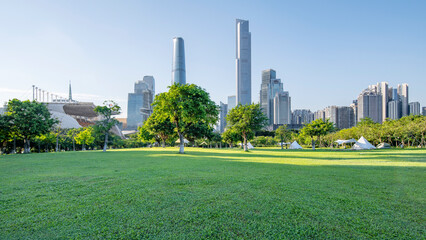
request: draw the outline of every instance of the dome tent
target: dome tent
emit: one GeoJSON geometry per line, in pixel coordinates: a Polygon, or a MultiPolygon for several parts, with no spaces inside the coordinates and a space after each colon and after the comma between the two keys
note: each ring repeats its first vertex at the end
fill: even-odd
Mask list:
{"type": "Polygon", "coordinates": [[[357,150],[363,150],[376,149],[376,147],[375,147],[370,143],[362,136],[353,146],[352,149],[357,150]]]}
{"type": "Polygon", "coordinates": [[[294,141],[290,146],[289,149],[302,149],[302,147],[296,142],[298,141],[294,141]]]}

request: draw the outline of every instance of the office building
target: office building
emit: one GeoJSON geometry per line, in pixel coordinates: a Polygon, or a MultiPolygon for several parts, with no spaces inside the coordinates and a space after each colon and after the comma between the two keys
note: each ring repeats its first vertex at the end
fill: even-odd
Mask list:
{"type": "Polygon", "coordinates": [[[228,112],[235,107],[236,107],[236,96],[234,95],[230,96],[228,96],[228,104],[227,102],[228,108],[228,112]]]}
{"type": "Polygon", "coordinates": [[[134,93],[129,93],[128,96],[127,122],[127,130],[136,130],[139,125],[140,127],[145,120],[151,115],[152,109],[151,105],[153,101],[155,94],[155,79],[151,76],[144,76],[143,80],[136,82],[134,86],[134,93]]]}
{"type": "Polygon", "coordinates": [[[292,112],[292,118],[291,123],[294,124],[300,125],[303,124],[307,124],[312,122],[314,118],[314,114],[309,110],[305,109],[297,109],[292,112]]]}
{"type": "Polygon", "coordinates": [[[219,119],[219,123],[218,130],[221,134],[222,133],[225,131],[226,125],[226,116],[228,112],[228,105],[221,102],[220,102],[219,119]]]}
{"type": "Polygon", "coordinates": [[[421,115],[420,108],[420,103],[418,102],[413,102],[409,103],[409,114],[412,115],[421,115]]]}
{"type": "Polygon", "coordinates": [[[274,100],[274,124],[291,124],[291,97],[290,97],[288,92],[280,92],[275,95],[274,100]]]}
{"type": "Polygon", "coordinates": [[[402,115],[401,117],[409,115],[409,99],[408,84],[404,83],[405,84],[399,84],[397,89],[397,93],[401,102],[402,115]]]}
{"type": "Polygon", "coordinates": [[[426,107],[423,107],[422,110],[422,115],[425,116],[426,116],[426,107]]]}
{"type": "Polygon", "coordinates": [[[336,123],[335,123],[337,128],[340,129],[344,129],[354,127],[356,124],[355,120],[355,116],[353,108],[350,105],[349,107],[345,106],[340,106],[342,107],[337,107],[337,112],[336,123]]]}
{"type": "Polygon", "coordinates": [[[402,109],[401,108],[401,101],[400,101],[396,98],[397,99],[388,102],[388,118],[393,120],[397,120],[397,119],[401,118],[402,109]]]}
{"type": "Polygon", "coordinates": [[[247,20],[243,20],[237,19],[236,22],[236,94],[237,104],[241,103],[242,105],[251,104],[251,41],[251,34],[249,31],[249,23],[247,20]]]}
{"type": "Polygon", "coordinates": [[[386,119],[388,114],[387,115],[387,110],[389,98],[389,94],[388,83],[386,82],[379,82],[381,83],[377,83],[377,91],[381,94],[382,98],[382,121],[383,123],[386,119]]]}
{"type": "Polygon", "coordinates": [[[378,123],[382,123],[383,118],[382,117],[382,98],[381,94],[376,91],[372,89],[366,89],[359,95],[357,100],[358,104],[358,109],[357,118],[358,116],[357,122],[360,122],[362,118],[363,119],[367,117],[371,119],[375,122],[378,123]]]}
{"type": "Polygon", "coordinates": [[[185,59],[184,42],[183,38],[179,37],[175,37],[174,39],[173,37],[173,52],[172,73],[172,84],[177,83],[182,84],[186,84],[186,78],[185,59]]]}

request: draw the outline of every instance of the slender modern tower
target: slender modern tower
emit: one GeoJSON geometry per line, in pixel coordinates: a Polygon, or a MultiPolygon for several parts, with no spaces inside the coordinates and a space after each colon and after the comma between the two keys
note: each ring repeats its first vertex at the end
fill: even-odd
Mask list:
{"type": "Polygon", "coordinates": [[[242,105],[251,104],[251,34],[249,31],[249,23],[247,20],[243,20],[237,19],[236,22],[236,86],[237,90],[236,92],[237,104],[241,103],[242,105]]]}
{"type": "Polygon", "coordinates": [[[73,100],[72,97],[71,83],[71,81],[69,81],[69,99],[67,100],[72,101],[73,100]]]}
{"type": "Polygon", "coordinates": [[[172,84],[176,83],[185,84],[186,84],[186,80],[185,61],[184,42],[183,38],[179,37],[175,37],[174,39],[173,37],[173,53],[172,74],[172,84]]]}

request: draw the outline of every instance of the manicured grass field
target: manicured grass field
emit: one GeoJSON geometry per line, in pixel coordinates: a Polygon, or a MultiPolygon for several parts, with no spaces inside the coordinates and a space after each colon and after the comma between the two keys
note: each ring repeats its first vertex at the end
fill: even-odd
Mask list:
{"type": "Polygon", "coordinates": [[[186,155],[177,155],[177,148],[155,149],[116,150],[107,152],[75,152],[0,156],[0,239],[138,239],[142,238],[183,239],[221,238],[230,239],[308,239],[372,239],[424,239],[426,235],[426,149],[361,151],[301,150],[258,149],[245,153],[238,149],[200,149],[186,148],[186,155]]]}

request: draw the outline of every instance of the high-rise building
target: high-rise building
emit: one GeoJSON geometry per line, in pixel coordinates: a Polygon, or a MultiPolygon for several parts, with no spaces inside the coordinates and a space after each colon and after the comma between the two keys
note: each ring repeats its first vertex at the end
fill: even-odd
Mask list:
{"type": "Polygon", "coordinates": [[[134,86],[134,93],[129,93],[128,96],[127,122],[127,130],[136,130],[138,126],[141,126],[146,119],[151,115],[152,109],[151,105],[153,101],[155,93],[155,79],[151,76],[144,76],[143,80],[136,82],[134,86]]]}
{"type": "Polygon", "coordinates": [[[228,104],[227,102],[228,107],[228,111],[229,111],[235,107],[236,107],[236,96],[234,95],[230,96],[228,96],[228,104]]]}
{"type": "Polygon", "coordinates": [[[402,115],[401,117],[409,115],[409,99],[408,84],[404,83],[403,84],[399,84],[397,89],[397,93],[401,102],[402,115]]]}
{"type": "Polygon", "coordinates": [[[226,124],[226,117],[228,110],[228,105],[221,102],[220,103],[219,120],[219,127],[218,129],[220,133],[224,133],[227,122],[226,124]]]}
{"type": "Polygon", "coordinates": [[[276,73],[273,69],[270,69],[262,71],[262,78],[260,94],[260,106],[262,110],[263,113],[267,116],[269,120],[269,124],[273,124],[274,122],[274,99],[276,95],[277,94],[283,92],[283,85],[280,79],[276,79],[276,73]]]}
{"type": "Polygon", "coordinates": [[[288,92],[280,92],[275,95],[274,100],[274,124],[291,124],[291,97],[290,97],[288,92]]]}
{"type": "Polygon", "coordinates": [[[422,110],[422,115],[425,116],[426,116],[426,107],[423,107],[422,110]]]}
{"type": "Polygon", "coordinates": [[[251,34],[249,31],[249,23],[247,20],[243,20],[237,19],[236,22],[236,92],[237,104],[241,103],[242,105],[251,104],[251,41],[251,34]]]}
{"type": "Polygon", "coordinates": [[[292,119],[291,123],[300,125],[301,124],[307,124],[312,122],[314,118],[314,114],[309,110],[305,109],[297,109],[292,112],[292,119]]]}
{"type": "Polygon", "coordinates": [[[377,84],[377,86],[378,92],[381,94],[382,98],[382,122],[384,122],[388,116],[387,111],[389,96],[388,83],[386,82],[381,82],[377,84]]]}
{"type": "Polygon", "coordinates": [[[183,38],[179,37],[175,37],[174,39],[173,37],[173,53],[172,74],[172,84],[177,83],[182,84],[186,84],[186,76],[185,59],[184,42],[183,38]]]}
{"type": "Polygon", "coordinates": [[[325,116],[325,111],[323,110],[319,110],[315,112],[314,113],[314,120],[320,119],[324,120],[326,119],[325,116]]]}
{"type": "Polygon", "coordinates": [[[338,107],[336,106],[329,106],[324,109],[324,118],[329,120],[331,122],[335,124],[337,128],[338,111],[338,107]]]}
{"type": "Polygon", "coordinates": [[[337,107],[337,111],[336,126],[338,129],[344,129],[353,127],[356,125],[354,111],[352,107],[343,106],[341,107],[337,107]]]}
{"type": "Polygon", "coordinates": [[[409,114],[412,115],[421,115],[420,108],[420,103],[418,102],[413,102],[409,103],[409,114]]]}
{"type": "Polygon", "coordinates": [[[370,88],[363,91],[358,97],[357,101],[358,105],[357,122],[358,122],[362,121],[360,120],[367,117],[371,119],[375,122],[378,123],[382,123],[383,118],[382,117],[382,96],[378,91],[377,93],[377,88],[371,88],[370,86],[370,88]]]}
{"type": "Polygon", "coordinates": [[[401,118],[401,112],[402,114],[401,105],[401,101],[397,100],[399,99],[397,98],[393,100],[388,102],[388,118],[393,120],[397,120],[397,119],[401,118]]]}

